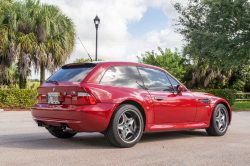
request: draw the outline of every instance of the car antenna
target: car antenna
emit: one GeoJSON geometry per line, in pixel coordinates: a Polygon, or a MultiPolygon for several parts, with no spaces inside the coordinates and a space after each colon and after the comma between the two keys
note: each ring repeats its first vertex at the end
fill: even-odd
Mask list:
{"type": "Polygon", "coordinates": [[[86,51],[88,55],[91,60],[92,63],[92,58],[91,57],[87,51],[79,37],[78,38],[79,40],[86,51]]]}

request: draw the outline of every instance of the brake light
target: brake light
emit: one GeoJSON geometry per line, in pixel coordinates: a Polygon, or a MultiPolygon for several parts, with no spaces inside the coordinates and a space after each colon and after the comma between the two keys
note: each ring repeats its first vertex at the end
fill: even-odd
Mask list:
{"type": "Polygon", "coordinates": [[[39,95],[37,92],[37,103],[42,103],[42,95],[39,95]]]}
{"type": "Polygon", "coordinates": [[[78,95],[77,96],[73,96],[72,99],[72,104],[91,104],[89,105],[97,104],[97,102],[93,96],[94,95],[92,95],[88,93],[82,92],[78,92],[78,95]]]}

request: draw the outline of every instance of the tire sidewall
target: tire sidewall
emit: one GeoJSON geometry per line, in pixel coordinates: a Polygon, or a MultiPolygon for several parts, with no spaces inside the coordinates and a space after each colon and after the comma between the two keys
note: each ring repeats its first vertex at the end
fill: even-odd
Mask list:
{"type": "Polygon", "coordinates": [[[225,134],[227,131],[229,123],[229,118],[228,111],[226,107],[222,104],[217,104],[214,109],[212,116],[212,119],[211,123],[213,123],[214,129],[217,134],[217,135],[221,136],[225,134]],[[224,131],[220,131],[217,127],[216,120],[216,116],[218,109],[221,109],[219,108],[225,108],[223,109],[227,110],[226,112],[225,110],[226,122],[227,126],[225,130],[224,131]]]}
{"type": "Polygon", "coordinates": [[[117,111],[114,116],[113,121],[113,126],[111,126],[112,130],[113,130],[114,136],[118,144],[122,147],[131,147],[133,146],[140,140],[143,133],[144,125],[143,118],[140,112],[135,106],[127,104],[123,105],[122,105],[117,111]],[[137,138],[133,142],[129,143],[123,141],[120,137],[118,133],[117,124],[121,115],[125,112],[129,110],[132,110],[136,112],[139,117],[140,122],[141,124],[140,128],[140,133],[137,138]]]}

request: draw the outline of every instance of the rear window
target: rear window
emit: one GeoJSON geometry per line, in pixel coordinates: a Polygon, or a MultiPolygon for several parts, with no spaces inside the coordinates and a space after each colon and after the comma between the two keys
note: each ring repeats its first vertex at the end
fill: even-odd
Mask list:
{"type": "Polygon", "coordinates": [[[95,66],[88,66],[80,65],[82,66],[76,65],[78,66],[64,66],[58,71],[54,74],[47,80],[46,79],[46,83],[50,82],[51,80],[59,82],[81,82],[89,73],[94,67],[95,66]]]}

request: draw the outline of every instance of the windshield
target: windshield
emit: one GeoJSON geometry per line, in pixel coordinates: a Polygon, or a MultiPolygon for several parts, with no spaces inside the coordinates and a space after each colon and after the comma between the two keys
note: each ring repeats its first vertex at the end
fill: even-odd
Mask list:
{"type": "Polygon", "coordinates": [[[82,68],[74,68],[64,69],[62,68],[54,74],[47,80],[46,79],[46,83],[48,83],[52,81],[61,82],[81,82],[88,74],[94,67],[86,67],[82,68]]]}

